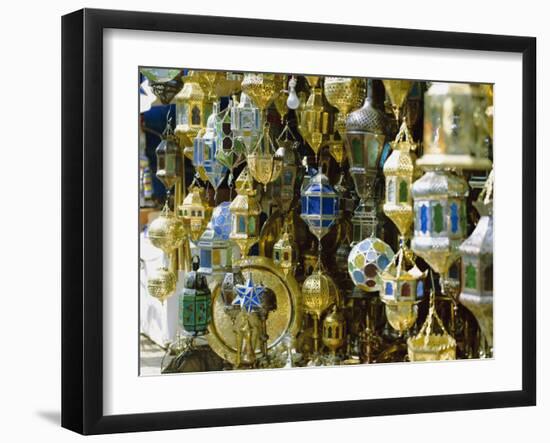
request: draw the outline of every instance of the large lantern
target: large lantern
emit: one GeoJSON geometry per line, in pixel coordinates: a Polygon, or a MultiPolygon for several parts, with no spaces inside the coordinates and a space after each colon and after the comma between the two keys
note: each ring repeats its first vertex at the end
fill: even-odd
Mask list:
{"type": "Polygon", "coordinates": [[[186,275],[184,288],[179,297],[179,319],[181,327],[190,335],[195,336],[203,335],[207,332],[211,317],[211,294],[205,277],[198,271],[200,266],[200,260],[195,256],[192,262],[193,270],[186,275]]]}
{"type": "Polygon", "coordinates": [[[249,172],[255,180],[262,184],[265,192],[267,184],[278,178],[282,170],[283,160],[276,151],[269,132],[269,127],[266,123],[263,132],[255,146],[247,155],[247,159],[249,172]]]}
{"type": "Polygon", "coordinates": [[[237,195],[230,205],[231,219],[231,228],[230,239],[238,245],[241,251],[243,257],[247,255],[250,247],[258,241],[259,237],[259,216],[261,212],[261,207],[256,198],[256,192],[252,178],[249,173],[247,167],[245,167],[236,181],[236,187],[237,195]]]}
{"type": "Polygon", "coordinates": [[[327,177],[321,172],[318,172],[309,182],[306,188],[302,190],[301,196],[302,208],[301,216],[308,226],[311,232],[316,236],[319,241],[324,237],[335,223],[339,215],[338,194],[330,184],[327,177]]]}
{"type": "Polygon", "coordinates": [[[205,190],[193,183],[190,188],[189,192],[178,209],[178,214],[183,220],[186,228],[192,240],[197,241],[204,231],[210,218],[212,209],[205,197],[205,190]]]}
{"type": "Polygon", "coordinates": [[[250,98],[246,93],[242,92],[240,97],[240,101],[238,103],[235,98],[231,109],[231,131],[232,129],[236,141],[241,144],[247,150],[251,149],[257,141],[261,132],[261,118],[259,108],[252,103],[250,98]]]}
{"type": "Polygon", "coordinates": [[[418,166],[424,169],[441,168],[457,168],[471,170],[487,170],[491,168],[492,162],[479,151],[480,146],[474,140],[475,129],[474,124],[474,99],[470,85],[463,83],[440,83],[434,82],[424,97],[424,155],[417,162],[418,166]]]}
{"type": "Polygon", "coordinates": [[[492,190],[493,176],[491,172],[486,187],[482,192],[479,199],[474,204],[481,216],[472,234],[460,245],[459,250],[462,260],[462,290],[458,300],[473,313],[477,320],[489,347],[492,348],[493,342],[493,228],[492,201],[492,190]]]}
{"type": "Polygon", "coordinates": [[[208,275],[218,275],[229,271],[232,265],[233,249],[233,245],[229,238],[231,227],[231,216],[229,208],[230,202],[223,202],[214,209],[212,213],[212,217],[205,230],[198,241],[197,245],[200,251],[200,259],[201,265],[199,272],[208,275]]]}
{"type": "Polygon", "coordinates": [[[194,150],[193,163],[196,169],[203,168],[208,180],[216,191],[225,177],[227,169],[224,165],[217,161],[216,156],[216,142],[215,125],[216,119],[219,109],[219,104],[215,102],[212,114],[208,117],[207,127],[203,135],[200,134],[195,138],[193,146],[194,150]]]}
{"type": "MultiPolygon", "coordinates": [[[[198,74],[191,71],[185,79],[185,84],[182,90],[176,95],[176,128],[175,133],[179,140],[181,147],[192,147],[195,138],[201,129],[205,127],[207,119],[209,105],[205,94],[201,88],[197,78],[198,74]]],[[[188,150],[187,153],[193,152],[188,150]]]]}
{"type": "Polygon", "coordinates": [[[412,185],[412,193],[414,200],[414,235],[411,245],[413,251],[422,258],[439,274],[446,274],[452,264],[459,256],[458,247],[465,237],[467,228],[466,209],[465,198],[468,194],[468,185],[462,177],[446,171],[437,170],[427,172],[412,185]]]}

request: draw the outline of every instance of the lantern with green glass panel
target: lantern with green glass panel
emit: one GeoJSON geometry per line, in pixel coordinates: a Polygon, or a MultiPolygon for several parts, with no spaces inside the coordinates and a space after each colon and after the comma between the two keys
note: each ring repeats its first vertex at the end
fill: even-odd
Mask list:
{"type": "Polygon", "coordinates": [[[180,325],[189,335],[198,336],[206,334],[211,318],[211,294],[205,276],[199,272],[200,262],[199,258],[195,255],[192,262],[193,270],[187,273],[184,288],[179,297],[179,319],[180,325]]]}
{"type": "Polygon", "coordinates": [[[249,96],[245,92],[241,92],[240,101],[237,102],[236,97],[234,97],[232,107],[230,112],[231,118],[231,126],[236,142],[241,147],[249,151],[256,143],[261,133],[261,122],[260,109],[253,104],[249,96]]]}

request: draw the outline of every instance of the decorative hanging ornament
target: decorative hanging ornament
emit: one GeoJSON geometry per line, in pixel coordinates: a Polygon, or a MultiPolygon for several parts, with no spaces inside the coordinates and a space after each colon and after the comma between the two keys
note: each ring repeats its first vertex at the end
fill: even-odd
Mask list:
{"type": "Polygon", "coordinates": [[[162,135],[162,139],[155,151],[157,159],[157,168],[156,177],[162,182],[166,189],[168,194],[175,184],[179,177],[178,172],[182,170],[181,158],[179,148],[171,124],[170,111],[167,114],[167,122],[162,135]]]}
{"type": "Polygon", "coordinates": [[[204,133],[197,135],[194,141],[193,148],[194,152],[193,157],[193,164],[197,170],[203,168],[208,180],[216,191],[226,175],[227,169],[224,165],[217,161],[216,156],[217,147],[216,142],[215,124],[217,115],[219,112],[219,103],[215,102],[213,108],[213,113],[208,117],[207,127],[204,133]]]}
{"type": "Polygon", "coordinates": [[[258,202],[256,196],[256,192],[252,178],[249,173],[247,167],[245,167],[236,181],[236,187],[237,195],[230,204],[231,220],[232,220],[231,227],[230,239],[238,245],[241,251],[243,257],[247,255],[250,247],[258,241],[259,237],[259,216],[261,212],[261,207],[258,202]]]}
{"type": "Polygon", "coordinates": [[[205,190],[194,181],[189,188],[189,192],[178,209],[179,216],[182,218],[192,240],[197,241],[204,231],[211,216],[212,209],[205,197],[205,190]]]}
{"type": "Polygon", "coordinates": [[[161,213],[161,214],[151,222],[147,231],[148,237],[152,245],[162,250],[166,255],[170,255],[175,250],[183,243],[185,235],[184,223],[169,209],[167,201],[161,213]]]}
{"type": "Polygon", "coordinates": [[[402,125],[396,137],[395,141],[391,143],[393,151],[384,164],[383,170],[385,177],[385,190],[386,200],[383,208],[384,212],[392,221],[397,227],[402,238],[408,237],[413,220],[413,209],[411,191],[415,167],[413,158],[410,152],[416,150],[416,144],[412,141],[412,137],[409,132],[404,119],[402,125]]]}
{"type": "Polygon", "coordinates": [[[199,271],[200,261],[198,257],[194,256],[192,262],[192,270],[186,274],[184,288],[179,297],[179,319],[181,327],[189,334],[194,336],[206,335],[211,318],[211,294],[205,276],[199,271]]]}
{"type": "Polygon", "coordinates": [[[331,351],[331,355],[328,361],[329,364],[336,364],[340,361],[335,353],[345,344],[346,338],[346,323],[344,315],[340,309],[339,310],[335,304],[331,310],[323,320],[322,329],[322,343],[331,351]]]}
{"type": "Polygon", "coordinates": [[[381,290],[381,281],[380,274],[388,265],[394,257],[394,253],[390,246],[375,236],[371,236],[355,245],[350,252],[348,260],[348,271],[354,284],[361,289],[367,292],[375,292],[381,290]]]}
{"type": "Polygon", "coordinates": [[[141,73],[149,80],[151,89],[156,97],[160,100],[163,105],[168,105],[176,95],[183,87],[182,76],[182,71],[178,69],[148,68],[142,68],[141,73]]]}
{"type": "Polygon", "coordinates": [[[249,73],[244,75],[241,85],[242,91],[248,95],[259,109],[263,113],[283,88],[284,80],[284,76],[277,74],[265,74],[249,73]]]}
{"type": "Polygon", "coordinates": [[[217,161],[231,171],[231,177],[232,175],[235,164],[244,150],[243,145],[237,142],[236,137],[231,128],[231,113],[235,104],[230,100],[227,108],[216,115],[215,126],[215,132],[216,152],[215,157],[217,161]]]}
{"type": "Polygon", "coordinates": [[[230,96],[240,90],[240,85],[243,78],[242,74],[232,72],[210,71],[198,71],[198,80],[200,85],[207,97],[208,101],[213,102],[217,100],[221,97],[230,96]]]}
{"type": "Polygon", "coordinates": [[[327,177],[321,172],[318,172],[309,182],[307,186],[302,190],[301,195],[302,210],[301,215],[302,219],[306,222],[310,231],[319,241],[327,234],[338,218],[339,208],[338,194],[330,184],[327,177]]]}
{"type": "Polygon", "coordinates": [[[392,105],[392,109],[397,122],[401,121],[401,110],[412,87],[415,82],[408,80],[382,80],[387,94],[389,98],[392,105]]]}
{"type": "Polygon", "coordinates": [[[467,215],[465,198],[468,194],[468,185],[463,178],[447,171],[437,170],[427,172],[412,185],[412,194],[414,201],[414,234],[411,245],[413,252],[425,260],[435,272],[444,275],[459,256],[458,247],[464,239],[467,232],[467,215]]]}
{"type": "Polygon", "coordinates": [[[366,91],[365,82],[364,78],[334,77],[325,77],[324,82],[324,91],[327,101],[333,106],[338,109],[338,113],[334,126],[338,131],[342,140],[345,136],[346,130],[346,120],[349,112],[360,107],[364,100],[366,91]]]}
{"type": "Polygon", "coordinates": [[[253,104],[249,96],[245,92],[241,92],[240,101],[237,101],[235,96],[233,100],[233,105],[231,109],[231,131],[232,129],[236,141],[241,144],[246,151],[250,150],[256,144],[261,132],[261,118],[259,108],[253,104]]]}
{"type": "Polygon", "coordinates": [[[473,232],[459,247],[459,252],[462,258],[462,290],[459,296],[459,301],[470,310],[476,318],[489,347],[491,349],[493,345],[493,224],[492,196],[493,192],[493,172],[491,172],[484,188],[474,205],[481,216],[473,232]]]}
{"type": "Polygon", "coordinates": [[[435,295],[433,289],[430,294],[430,305],[428,315],[425,322],[417,335],[407,340],[408,355],[411,362],[417,361],[456,360],[456,342],[454,338],[448,334],[435,308],[435,295]]]}
{"type": "MultiPolygon", "coordinates": [[[[180,147],[191,148],[194,140],[201,129],[205,127],[210,106],[209,106],[206,95],[200,86],[198,80],[198,75],[195,71],[190,71],[185,79],[185,84],[183,88],[176,96],[176,117],[177,123],[175,133],[179,140],[180,147]]],[[[193,153],[193,149],[185,149],[184,152],[187,157],[192,160],[193,153]]]]}
{"type": "Polygon", "coordinates": [[[263,132],[255,146],[247,155],[248,168],[250,173],[254,179],[263,185],[265,192],[267,188],[267,184],[277,179],[281,174],[283,163],[283,159],[275,149],[273,142],[271,138],[268,124],[265,124],[263,132]]]}
{"type": "Polygon", "coordinates": [[[284,226],[284,230],[282,235],[275,243],[273,247],[273,262],[281,268],[285,276],[289,273],[294,273],[297,266],[297,252],[298,248],[288,231],[288,225],[291,224],[287,221],[284,226]]]}
{"type": "Polygon", "coordinates": [[[474,99],[470,85],[463,83],[440,83],[434,82],[424,96],[424,155],[418,160],[417,165],[426,170],[436,168],[457,168],[467,170],[489,170],[493,163],[479,151],[479,145],[474,142],[474,99]]]}
{"type": "Polygon", "coordinates": [[[157,299],[162,303],[171,296],[175,292],[177,283],[177,278],[175,274],[166,267],[161,267],[156,269],[153,274],[148,276],[147,287],[149,294],[153,297],[157,299]]]}

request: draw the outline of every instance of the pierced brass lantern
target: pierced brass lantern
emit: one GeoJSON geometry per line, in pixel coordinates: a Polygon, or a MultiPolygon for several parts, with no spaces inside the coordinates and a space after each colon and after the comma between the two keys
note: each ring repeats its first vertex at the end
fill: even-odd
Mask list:
{"type": "Polygon", "coordinates": [[[169,255],[183,243],[185,233],[184,224],[169,208],[166,203],[160,215],[151,222],[147,232],[152,245],[162,250],[165,254],[169,255]]]}
{"type": "Polygon", "coordinates": [[[171,296],[172,296],[176,289],[177,281],[176,275],[171,271],[165,267],[162,267],[155,270],[153,274],[149,276],[147,283],[147,288],[150,295],[158,300],[162,303],[171,296]]]}
{"type": "Polygon", "coordinates": [[[254,179],[263,185],[265,191],[268,183],[272,182],[278,178],[282,171],[283,159],[275,149],[273,142],[270,135],[269,127],[266,123],[263,132],[255,146],[247,155],[248,167],[250,173],[254,179]]]}
{"type": "Polygon", "coordinates": [[[327,101],[333,106],[338,109],[338,114],[334,125],[342,138],[345,136],[346,126],[346,119],[350,111],[354,110],[360,107],[364,100],[366,91],[365,80],[361,78],[337,77],[325,77],[324,82],[324,91],[327,101]]]}
{"type": "Polygon", "coordinates": [[[212,209],[205,197],[205,190],[197,185],[192,184],[187,195],[178,209],[179,215],[183,220],[187,230],[192,240],[197,241],[204,231],[211,217],[212,209]]]}
{"type": "Polygon", "coordinates": [[[242,91],[248,95],[261,112],[265,111],[270,104],[283,88],[284,80],[284,76],[277,74],[248,73],[244,75],[241,85],[242,91]]]}

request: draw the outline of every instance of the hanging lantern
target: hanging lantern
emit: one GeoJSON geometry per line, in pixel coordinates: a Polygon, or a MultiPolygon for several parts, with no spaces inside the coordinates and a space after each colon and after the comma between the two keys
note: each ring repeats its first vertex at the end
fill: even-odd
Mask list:
{"type": "Polygon", "coordinates": [[[211,71],[197,71],[197,78],[200,85],[210,102],[213,102],[217,100],[221,97],[230,96],[239,91],[243,76],[240,74],[231,72],[211,71]]]}
{"type": "Polygon", "coordinates": [[[234,103],[231,109],[231,130],[232,130],[236,141],[237,141],[247,150],[251,149],[256,144],[261,132],[261,122],[260,111],[258,107],[252,104],[250,97],[246,93],[242,92],[238,103],[234,97],[234,103]]]}
{"type": "Polygon", "coordinates": [[[318,250],[315,246],[314,239],[310,246],[302,255],[303,268],[303,272],[305,276],[310,276],[318,265],[319,263],[319,259],[318,250]]]}
{"type": "Polygon", "coordinates": [[[192,262],[193,270],[186,275],[184,288],[179,297],[179,318],[180,324],[185,331],[193,336],[198,336],[206,334],[211,318],[211,294],[205,277],[199,272],[200,260],[195,255],[192,262]]]}
{"type": "Polygon", "coordinates": [[[297,111],[298,123],[298,128],[303,138],[308,144],[317,156],[321,148],[326,145],[329,135],[333,133],[333,114],[324,97],[322,88],[318,87],[319,77],[311,76],[306,76],[311,90],[310,95],[303,107],[297,111]]]}
{"type": "Polygon", "coordinates": [[[454,338],[448,334],[435,308],[435,297],[433,291],[430,295],[430,305],[428,315],[425,322],[417,335],[407,340],[408,354],[410,361],[425,361],[452,360],[456,359],[456,342],[454,338]]]}
{"type": "Polygon", "coordinates": [[[302,190],[301,196],[302,208],[301,216],[308,226],[310,230],[319,240],[324,237],[335,223],[338,217],[339,206],[338,203],[338,195],[329,182],[327,177],[321,172],[318,172],[309,182],[306,188],[302,190]]]}
{"type": "Polygon", "coordinates": [[[471,235],[459,246],[459,252],[462,258],[462,290],[458,300],[471,311],[476,318],[489,347],[493,347],[493,230],[492,197],[493,175],[492,172],[479,198],[474,204],[481,217],[471,235]]]}
{"type": "Polygon", "coordinates": [[[171,271],[165,267],[160,267],[154,271],[154,273],[148,277],[147,286],[148,291],[151,296],[157,299],[162,303],[172,295],[176,289],[177,281],[176,275],[171,271]]]}
{"type": "Polygon", "coordinates": [[[197,241],[203,233],[210,218],[212,210],[205,197],[205,190],[193,183],[189,189],[189,192],[178,209],[179,215],[182,218],[192,240],[197,241]]]}
{"type": "Polygon", "coordinates": [[[160,100],[163,105],[168,105],[176,95],[183,88],[182,75],[182,71],[178,69],[148,68],[142,68],[141,73],[149,80],[151,89],[156,97],[160,100]]]}
{"type": "Polygon", "coordinates": [[[348,271],[354,284],[361,289],[367,292],[381,291],[381,280],[379,275],[388,265],[395,255],[390,246],[383,241],[373,236],[372,236],[354,245],[351,251],[348,260],[348,271]]]}
{"type": "Polygon", "coordinates": [[[296,183],[299,179],[301,175],[301,163],[299,153],[297,149],[299,143],[292,140],[282,140],[283,132],[277,141],[278,148],[275,155],[282,160],[282,171],[278,178],[271,183],[269,189],[271,198],[279,207],[283,213],[288,212],[296,196],[296,183]]]}
{"type": "Polygon", "coordinates": [[[231,228],[230,239],[238,245],[241,251],[243,257],[247,255],[249,248],[259,240],[259,216],[261,212],[261,208],[256,198],[256,192],[252,178],[249,173],[247,167],[245,167],[236,181],[236,187],[237,195],[230,205],[231,219],[231,228]]]}
{"type": "Polygon", "coordinates": [[[278,178],[281,173],[283,164],[283,160],[275,150],[274,145],[269,132],[269,127],[266,123],[263,132],[255,146],[247,155],[247,159],[249,171],[253,178],[264,186],[264,192],[266,189],[267,184],[278,178]]]}
{"type": "Polygon", "coordinates": [[[203,168],[208,180],[216,191],[226,175],[227,169],[224,165],[217,161],[216,156],[217,147],[216,142],[215,125],[216,117],[219,111],[219,103],[215,102],[213,108],[213,113],[208,117],[207,127],[204,133],[197,136],[194,141],[193,147],[194,151],[193,158],[193,164],[197,170],[203,168]]]}
{"type": "MultiPolygon", "coordinates": [[[[287,75],[280,75],[282,78],[281,84],[282,88],[277,94],[273,102],[276,109],[281,119],[281,124],[284,120],[284,117],[288,111],[287,101],[289,96],[287,90],[284,90],[284,88],[287,83],[287,75]]],[[[294,96],[298,99],[295,92],[294,90],[294,96]]]]}
{"type": "Polygon", "coordinates": [[[297,245],[290,236],[287,227],[288,223],[287,221],[282,235],[273,246],[273,261],[282,269],[285,276],[289,273],[294,273],[297,266],[297,245]]]}
{"type": "Polygon", "coordinates": [[[377,234],[378,216],[376,201],[372,199],[368,199],[365,201],[361,200],[353,213],[351,220],[353,228],[353,240],[352,245],[355,245],[361,241],[377,234]]]}
{"type": "Polygon", "coordinates": [[[179,148],[173,131],[171,125],[171,119],[168,113],[166,126],[162,135],[162,139],[155,151],[157,159],[157,168],[156,177],[163,183],[168,193],[175,184],[178,179],[178,172],[181,171],[181,158],[179,152],[179,148]]]}
{"type": "Polygon", "coordinates": [[[284,82],[284,76],[277,74],[265,74],[249,73],[244,75],[241,85],[242,91],[248,95],[261,112],[265,111],[270,104],[283,88],[284,82]]]}
{"type": "Polygon", "coordinates": [[[402,333],[408,330],[415,322],[417,318],[417,304],[423,296],[423,278],[427,276],[427,271],[423,272],[418,269],[414,262],[411,252],[402,246],[389,264],[380,275],[381,279],[381,287],[380,298],[385,303],[386,316],[391,326],[397,331],[402,333]]]}
{"type": "MultiPolygon", "coordinates": [[[[205,94],[201,88],[198,81],[198,73],[191,71],[185,79],[185,84],[183,88],[176,96],[176,128],[175,132],[181,147],[193,147],[193,142],[200,130],[206,126],[209,105],[205,94]]],[[[186,154],[192,161],[192,151],[186,150],[186,154]]]]}
{"type": "Polygon", "coordinates": [[[152,245],[162,250],[165,254],[169,255],[177,248],[182,245],[185,235],[184,223],[172,212],[170,210],[167,203],[166,203],[160,215],[152,221],[148,228],[147,235],[152,245]]]}
{"type": "Polygon", "coordinates": [[[383,208],[384,212],[392,221],[397,227],[402,237],[408,236],[413,220],[413,208],[412,203],[411,188],[414,175],[414,161],[409,151],[417,149],[415,145],[404,121],[395,141],[391,143],[393,151],[384,164],[383,169],[386,181],[385,188],[386,200],[383,208]]]}
{"type": "Polygon", "coordinates": [[[473,103],[473,126],[474,130],[473,141],[475,145],[473,152],[479,153],[481,157],[490,158],[490,148],[492,141],[493,113],[493,86],[489,84],[471,84],[473,103]]]}
{"type": "Polygon", "coordinates": [[[200,261],[201,265],[199,272],[206,275],[218,275],[229,271],[232,265],[233,249],[233,245],[229,238],[231,227],[231,216],[229,208],[230,202],[223,202],[213,210],[211,219],[197,243],[200,253],[200,261]]]}
{"type": "Polygon", "coordinates": [[[236,142],[236,138],[231,128],[231,114],[232,110],[235,105],[231,100],[226,109],[216,115],[215,126],[215,134],[216,152],[215,157],[218,162],[227,168],[232,171],[234,166],[240,155],[243,151],[242,144],[236,142]]]}
{"type": "Polygon", "coordinates": [[[331,352],[331,357],[329,361],[330,364],[334,364],[338,362],[338,359],[336,355],[337,350],[345,344],[346,338],[346,323],[345,318],[341,310],[338,309],[336,305],[334,305],[323,321],[322,328],[322,339],[323,343],[331,352]]]}
{"type": "Polygon", "coordinates": [[[345,137],[346,127],[346,120],[349,112],[360,107],[365,97],[365,80],[361,78],[337,77],[325,77],[324,82],[324,91],[327,101],[333,106],[338,109],[338,114],[335,123],[335,129],[337,129],[341,137],[345,137]]]}
{"type": "Polygon", "coordinates": [[[395,116],[397,122],[399,122],[401,118],[401,110],[412,87],[414,82],[409,80],[382,80],[385,88],[386,93],[388,96],[392,105],[392,109],[395,116]]]}
{"type": "Polygon", "coordinates": [[[479,146],[474,141],[474,99],[470,85],[463,83],[438,83],[434,82],[424,96],[424,155],[417,162],[418,166],[424,169],[439,168],[457,168],[469,170],[487,170],[491,168],[492,162],[479,151],[479,146]]]}
{"type": "Polygon", "coordinates": [[[414,235],[411,245],[413,252],[423,258],[438,274],[446,274],[449,268],[459,255],[458,247],[465,237],[467,228],[467,219],[465,198],[468,194],[468,186],[465,180],[461,177],[446,171],[437,170],[427,172],[412,185],[412,194],[414,201],[414,235]]]}

